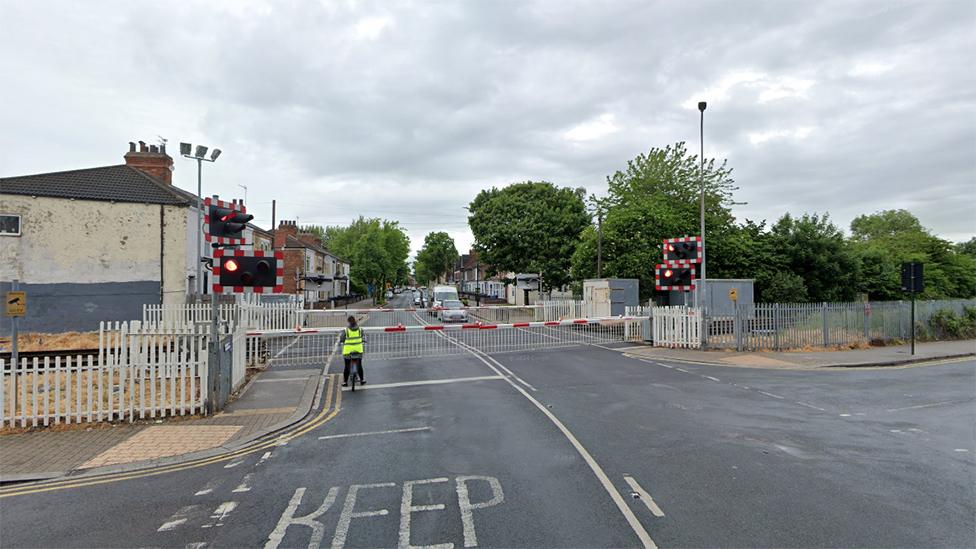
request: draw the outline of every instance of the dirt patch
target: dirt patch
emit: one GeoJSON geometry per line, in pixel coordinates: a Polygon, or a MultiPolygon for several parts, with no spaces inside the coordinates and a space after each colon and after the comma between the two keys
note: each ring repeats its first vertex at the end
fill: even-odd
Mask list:
{"type": "MultiPolygon", "coordinates": [[[[57,334],[35,333],[18,334],[18,350],[24,352],[38,351],[87,350],[99,348],[99,332],[66,332],[57,334]]],[[[8,352],[12,346],[11,336],[0,337],[0,348],[8,352]]]]}

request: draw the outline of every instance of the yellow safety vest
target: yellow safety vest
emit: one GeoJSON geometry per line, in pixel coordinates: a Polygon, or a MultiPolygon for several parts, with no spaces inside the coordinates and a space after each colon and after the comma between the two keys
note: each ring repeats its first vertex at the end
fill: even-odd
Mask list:
{"type": "Polygon", "coordinates": [[[354,330],[347,328],[345,330],[345,339],[343,343],[342,353],[344,356],[348,356],[354,353],[363,354],[364,350],[362,332],[361,328],[354,330]]]}

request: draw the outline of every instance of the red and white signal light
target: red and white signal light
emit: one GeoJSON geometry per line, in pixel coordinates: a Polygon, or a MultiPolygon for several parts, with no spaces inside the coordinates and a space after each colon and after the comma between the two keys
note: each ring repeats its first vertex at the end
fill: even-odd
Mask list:
{"type": "Polygon", "coordinates": [[[683,237],[664,239],[662,248],[663,252],[664,263],[657,265],[655,271],[655,286],[658,291],[689,291],[695,289],[695,283],[696,265],[702,263],[702,248],[700,236],[683,237]]]}
{"type": "Polygon", "coordinates": [[[235,250],[229,253],[222,249],[214,249],[213,279],[213,293],[279,293],[283,292],[284,264],[282,252],[273,252],[255,251],[249,256],[242,250],[235,250]]]}

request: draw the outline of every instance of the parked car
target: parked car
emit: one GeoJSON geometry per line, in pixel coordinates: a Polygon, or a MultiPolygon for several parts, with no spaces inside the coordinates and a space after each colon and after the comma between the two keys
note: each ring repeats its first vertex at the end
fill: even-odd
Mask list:
{"type": "Polygon", "coordinates": [[[420,306],[422,303],[421,293],[418,291],[414,291],[413,294],[413,302],[415,306],[420,306]]]}
{"type": "Polygon", "coordinates": [[[466,322],[468,318],[467,312],[464,308],[460,300],[455,300],[449,299],[441,302],[441,307],[444,307],[438,311],[438,317],[441,322],[450,322],[455,321],[466,322]]]}

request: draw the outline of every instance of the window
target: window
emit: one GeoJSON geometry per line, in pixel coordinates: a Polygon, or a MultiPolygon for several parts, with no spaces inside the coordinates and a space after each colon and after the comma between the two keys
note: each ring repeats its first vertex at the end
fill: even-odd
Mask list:
{"type": "Polygon", "coordinates": [[[0,214],[0,236],[21,236],[21,216],[12,214],[0,214]]]}

